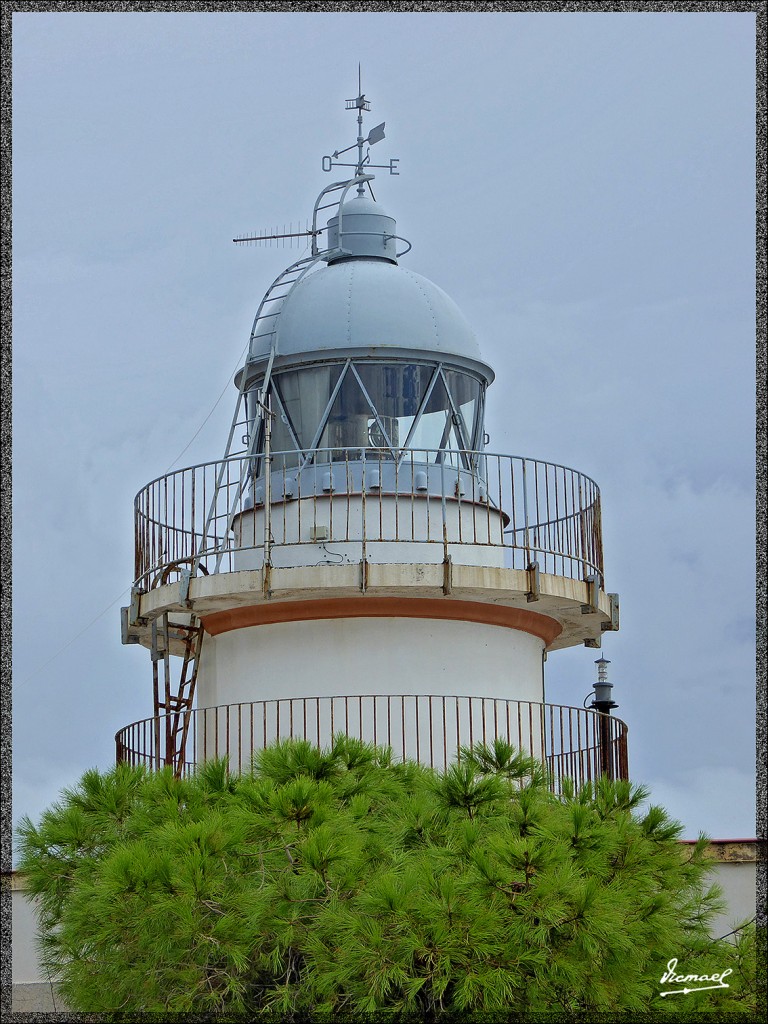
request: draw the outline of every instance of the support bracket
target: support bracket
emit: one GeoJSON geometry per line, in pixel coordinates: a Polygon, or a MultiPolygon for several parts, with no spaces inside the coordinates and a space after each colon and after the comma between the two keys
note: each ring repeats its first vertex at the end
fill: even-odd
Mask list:
{"type": "Polygon", "coordinates": [[[191,601],[189,596],[190,582],[192,577],[191,570],[187,569],[180,570],[179,589],[179,601],[185,608],[191,608],[191,601]]]}
{"type": "Polygon", "coordinates": [[[618,593],[608,593],[607,596],[610,602],[610,621],[601,624],[602,631],[618,631],[620,627],[620,614],[619,597],[618,593]]]}
{"type": "Polygon", "coordinates": [[[128,618],[128,624],[131,626],[143,626],[147,624],[147,619],[140,616],[140,603],[141,597],[144,593],[143,589],[136,587],[131,588],[130,604],[127,610],[128,618]]]}
{"type": "Polygon", "coordinates": [[[121,615],[121,641],[123,645],[136,644],[140,642],[139,634],[131,630],[130,613],[130,607],[123,607],[120,609],[121,615]]]}
{"type": "Polygon", "coordinates": [[[362,558],[360,564],[360,587],[361,593],[365,594],[368,587],[369,565],[367,558],[362,558]]]}
{"type": "Polygon", "coordinates": [[[540,569],[538,561],[532,561],[527,568],[529,589],[527,595],[527,602],[533,602],[538,601],[541,595],[540,576],[540,569]]]}
{"type": "Polygon", "coordinates": [[[597,614],[599,611],[598,603],[599,597],[599,577],[595,574],[585,576],[585,582],[587,586],[587,599],[588,603],[581,606],[582,614],[597,614]]]}
{"type": "Polygon", "coordinates": [[[443,561],[443,584],[442,589],[445,596],[452,594],[452,556],[447,554],[443,561]]]}

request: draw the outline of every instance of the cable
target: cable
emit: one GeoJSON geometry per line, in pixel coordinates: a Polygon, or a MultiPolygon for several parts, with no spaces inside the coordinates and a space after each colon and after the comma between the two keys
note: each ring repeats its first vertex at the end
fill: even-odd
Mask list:
{"type": "MultiPolygon", "coordinates": [[[[181,451],[170,464],[163,475],[167,475],[185,452],[186,452],[195,440],[211,417],[229,388],[231,383],[231,376],[227,381],[222,391],[210,411],[185,447],[181,451]]],[[[242,363],[243,358],[250,342],[248,341],[241,352],[235,367],[235,374],[242,363]]]]}
{"type": "MultiPolygon", "coordinates": [[[[100,619],[133,588],[129,587],[110,603],[73,637],[60,648],[43,663],[35,669],[21,681],[21,686],[37,675],[77,640],[100,619]]],[[[201,424],[187,444],[171,463],[163,475],[167,475],[195,440],[215,411],[230,386],[231,380],[230,376],[218,398],[201,424]]],[[[250,337],[242,350],[236,364],[234,374],[240,366],[250,344],[250,337]]],[[[305,245],[305,253],[309,247],[305,245]]]]}
{"type": "MultiPolygon", "coordinates": [[[[23,685],[36,676],[62,653],[67,649],[100,619],[133,588],[129,587],[110,603],[73,637],[68,641],[44,662],[23,679],[19,685],[23,685]]],[[[170,472],[173,467],[192,444],[214,412],[230,385],[229,379],[224,388],[206,417],[190,440],[169,466],[164,475],[170,472]]],[[[249,343],[247,342],[241,353],[236,369],[239,367],[249,343]]]]}
{"type": "MultiPolygon", "coordinates": [[[[246,352],[250,345],[251,339],[249,338],[242,350],[235,366],[233,373],[228,379],[222,391],[208,414],[190,440],[187,444],[171,463],[163,475],[169,473],[182,456],[189,448],[200,433],[218,406],[230,386],[231,379],[240,367],[246,352]]],[[[304,249],[299,258],[303,258],[305,253],[310,249],[309,245],[305,245],[304,249]]]]}
{"type": "Polygon", "coordinates": [[[131,591],[130,587],[125,590],[98,614],[82,629],[44,662],[35,669],[21,681],[20,685],[24,685],[37,675],[78,639],[113,607],[127,594],[131,591]]]}

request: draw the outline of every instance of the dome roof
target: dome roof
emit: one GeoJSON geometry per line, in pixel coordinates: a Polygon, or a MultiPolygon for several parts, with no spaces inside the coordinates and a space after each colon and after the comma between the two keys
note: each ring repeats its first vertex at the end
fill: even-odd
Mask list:
{"type": "MultiPolygon", "coordinates": [[[[308,275],[296,284],[283,300],[276,322],[277,337],[276,354],[281,363],[292,363],[326,354],[374,356],[455,357],[453,361],[478,364],[489,382],[495,376],[483,362],[473,330],[455,303],[440,288],[424,277],[387,260],[354,257],[330,264],[308,275]]],[[[265,325],[264,334],[254,338],[249,361],[260,361],[268,356],[271,326],[265,325]]]]}

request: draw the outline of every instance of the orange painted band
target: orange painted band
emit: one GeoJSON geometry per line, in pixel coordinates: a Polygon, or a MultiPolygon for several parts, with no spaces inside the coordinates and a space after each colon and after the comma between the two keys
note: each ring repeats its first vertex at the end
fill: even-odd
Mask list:
{"type": "Polygon", "coordinates": [[[562,631],[560,623],[550,617],[523,609],[469,601],[422,598],[406,598],[362,597],[268,603],[236,608],[203,616],[202,623],[207,633],[212,636],[250,626],[309,620],[369,617],[418,618],[475,622],[511,628],[537,636],[548,646],[562,631]]]}

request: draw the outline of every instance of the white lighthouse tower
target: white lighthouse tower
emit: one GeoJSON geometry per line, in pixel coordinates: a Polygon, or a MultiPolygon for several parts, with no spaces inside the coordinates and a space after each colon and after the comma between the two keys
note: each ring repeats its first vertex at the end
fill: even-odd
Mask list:
{"type": "Polygon", "coordinates": [[[227,755],[235,768],[246,768],[254,750],[280,737],[302,737],[324,746],[340,731],[392,748],[394,755],[444,767],[466,745],[500,736],[547,761],[553,778],[626,774],[626,727],[611,715],[544,703],[544,663],[548,652],[576,644],[599,647],[602,631],[618,628],[618,599],[604,589],[599,491],[592,479],[569,467],[486,450],[484,415],[487,389],[495,380],[469,323],[449,296],[402,261],[411,245],[399,236],[396,221],[373,199],[370,147],[384,137],[383,123],[364,135],[363,114],[371,107],[362,93],[346,105],[358,114],[357,161],[340,163],[343,150],[323,159],[324,170],[347,166],[351,175],[322,189],[305,233],[312,251],[285,270],[268,289],[256,313],[245,364],[236,375],[237,403],[222,459],[174,472],[149,483],[136,497],[136,568],[130,608],[123,609],[123,641],[147,645],[152,655],[154,715],[118,732],[117,760],[173,765],[179,773],[212,756],[227,755]]]}

